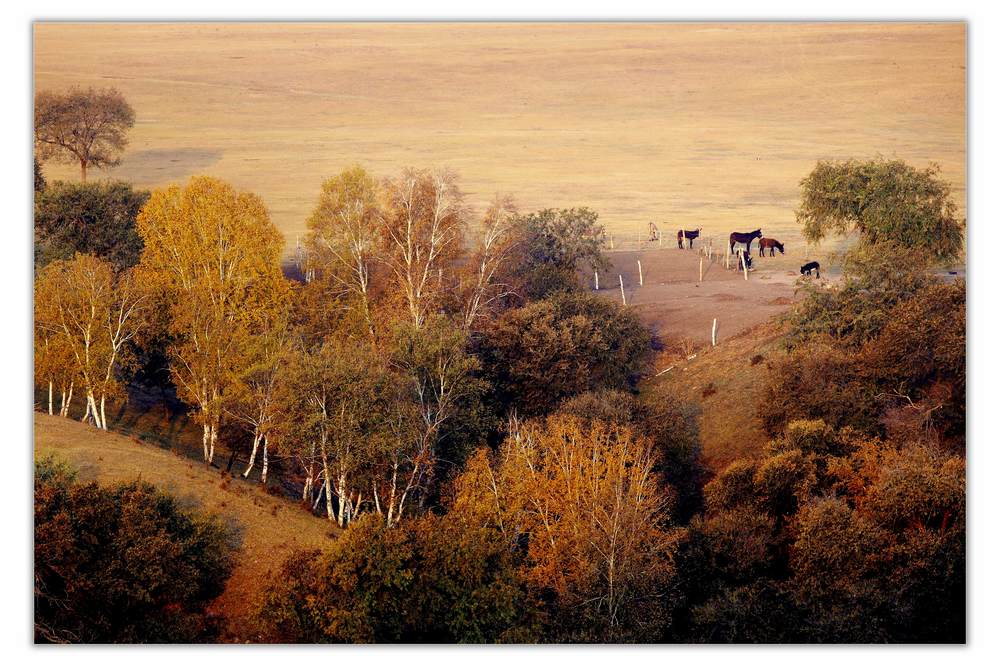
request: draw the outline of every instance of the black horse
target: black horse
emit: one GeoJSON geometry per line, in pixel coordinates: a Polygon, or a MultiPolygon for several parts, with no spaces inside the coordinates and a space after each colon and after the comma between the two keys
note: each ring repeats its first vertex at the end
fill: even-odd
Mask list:
{"type": "Polygon", "coordinates": [[[688,230],[678,230],[677,237],[678,248],[683,250],[683,240],[688,239],[688,248],[691,249],[693,244],[693,240],[700,236],[701,227],[697,229],[692,231],[688,230]]]}
{"type": "Polygon", "coordinates": [[[820,277],[820,263],[816,261],[812,261],[800,267],[800,274],[803,275],[807,275],[807,274],[811,276],[814,270],[816,278],[820,277]]]}
{"type": "Polygon", "coordinates": [[[746,244],[746,251],[748,255],[750,251],[750,246],[753,240],[762,237],[762,233],[760,229],[758,229],[750,233],[745,233],[735,232],[731,233],[729,238],[730,244],[730,253],[734,253],[734,248],[737,243],[746,244]]]}

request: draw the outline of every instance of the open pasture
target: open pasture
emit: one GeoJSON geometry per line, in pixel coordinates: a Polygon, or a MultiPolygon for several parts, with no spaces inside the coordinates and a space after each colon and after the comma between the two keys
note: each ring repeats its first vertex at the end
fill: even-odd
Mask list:
{"type": "MultiPolygon", "coordinates": [[[[315,202],[323,179],[356,162],[386,176],[405,166],[450,167],[459,173],[470,204],[480,211],[496,190],[513,194],[522,210],[586,205],[598,211],[608,232],[625,235],[654,220],[667,240],[680,228],[704,227],[706,235],[756,229],[793,240],[798,184],[819,159],[898,157],[918,166],[939,162],[965,215],[965,24],[440,24],[36,24],[34,28],[35,90],[74,86],[117,86],[136,109],[137,121],[121,166],[105,174],[148,187],[179,181],[199,172],[218,176],[262,195],[291,249],[315,202]]],[[[76,178],[76,166],[45,164],[49,178],[76,178]]]]}

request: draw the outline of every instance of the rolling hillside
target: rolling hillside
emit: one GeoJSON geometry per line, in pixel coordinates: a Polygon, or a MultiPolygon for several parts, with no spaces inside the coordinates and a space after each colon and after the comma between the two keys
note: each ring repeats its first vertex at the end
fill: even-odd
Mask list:
{"type": "Polygon", "coordinates": [[[337,529],[325,520],[314,517],[294,502],[270,495],[255,485],[221,475],[219,471],[133,438],[110,432],[102,432],[76,421],[36,412],[34,416],[35,457],[52,454],[78,468],[80,480],[107,483],[143,479],[201,510],[214,513],[241,530],[243,542],[237,566],[224,592],[212,606],[211,611],[225,616],[230,624],[246,617],[261,586],[292,551],[302,548],[321,547],[334,537],[337,529]]]}

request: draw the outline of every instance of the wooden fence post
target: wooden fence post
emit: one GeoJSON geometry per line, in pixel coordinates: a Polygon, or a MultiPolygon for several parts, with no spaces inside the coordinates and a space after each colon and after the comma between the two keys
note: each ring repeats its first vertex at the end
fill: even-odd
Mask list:
{"type": "Polygon", "coordinates": [[[638,268],[639,276],[639,285],[643,287],[643,275],[641,262],[642,261],[637,259],[638,268]]]}
{"type": "Polygon", "coordinates": [[[594,273],[595,287],[595,291],[599,291],[599,278],[598,273],[596,270],[594,273]]]}
{"type": "Polygon", "coordinates": [[[712,347],[716,346],[717,342],[717,318],[713,318],[712,331],[712,347]]]}
{"type": "Polygon", "coordinates": [[[610,244],[610,249],[614,250],[614,243],[613,234],[611,234],[610,236],[609,234],[610,244]]]}
{"type": "Polygon", "coordinates": [[[623,275],[619,274],[619,278],[621,294],[622,298],[623,306],[627,305],[625,295],[622,276],[623,275]]]}
{"type": "Polygon", "coordinates": [[[703,279],[703,258],[699,258],[699,281],[700,283],[703,279]]]}

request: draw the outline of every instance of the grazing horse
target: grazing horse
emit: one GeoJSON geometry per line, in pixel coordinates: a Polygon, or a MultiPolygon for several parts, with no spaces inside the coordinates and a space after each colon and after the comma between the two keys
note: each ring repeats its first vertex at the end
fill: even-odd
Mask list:
{"type": "Polygon", "coordinates": [[[691,249],[693,244],[693,240],[699,237],[702,228],[698,228],[695,230],[678,230],[677,237],[678,248],[683,250],[683,240],[688,239],[688,248],[691,249]]]}
{"type": "Polygon", "coordinates": [[[812,275],[812,271],[816,270],[815,271],[816,279],[820,277],[820,263],[816,261],[812,261],[800,267],[800,275],[812,275]]]}
{"type": "Polygon", "coordinates": [[[782,243],[774,239],[762,237],[759,242],[759,253],[761,257],[765,257],[765,248],[770,248],[770,256],[775,256],[775,247],[784,255],[784,248],[782,243]]]}
{"type": "Polygon", "coordinates": [[[762,237],[761,229],[758,229],[750,233],[745,233],[735,232],[731,233],[729,238],[730,244],[730,253],[733,253],[736,243],[746,244],[746,251],[748,255],[750,251],[750,246],[753,240],[762,237]]]}

